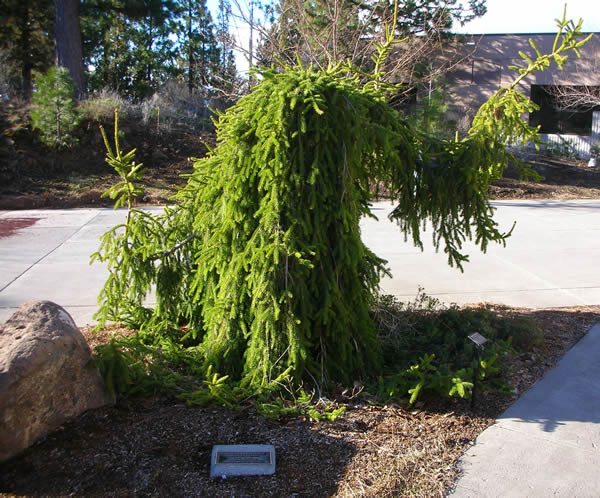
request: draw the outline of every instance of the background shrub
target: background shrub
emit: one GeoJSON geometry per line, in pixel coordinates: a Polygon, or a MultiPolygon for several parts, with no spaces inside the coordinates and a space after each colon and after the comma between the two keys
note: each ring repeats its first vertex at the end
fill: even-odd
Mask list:
{"type": "Polygon", "coordinates": [[[481,354],[479,380],[494,389],[507,390],[508,386],[499,381],[506,355],[512,351],[527,351],[542,340],[542,332],[534,320],[514,314],[492,311],[483,307],[462,309],[454,305],[447,307],[434,298],[428,297],[420,291],[414,302],[401,304],[394,296],[379,296],[372,310],[384,361],[383,374],[379,379],[378,396],[402,399],[408,397],[412,404],[422,392],[433,391],[442,396],[469,396],[474,378],[473,362],[475,346],[467,337],[477,331],[489,340],[481,354]]]}
{"type": "Polygon", "coordinates": [[[114,110],[118,108],[121,118],[126,118],[131,116],[135,113],[133,106],[115,91],[104,89],[87,98],[82,104],[82,109],[85,115],[86,119],[101,122],[108,122],[112,121],[114,114],[114,110]]]}

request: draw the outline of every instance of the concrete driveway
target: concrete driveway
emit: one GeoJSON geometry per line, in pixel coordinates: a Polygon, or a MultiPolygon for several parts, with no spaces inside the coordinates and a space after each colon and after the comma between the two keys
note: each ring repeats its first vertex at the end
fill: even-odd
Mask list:
{"type": "Polygon", "coordinates": [[[495,219],[502,229],[508,231],[516,220],[516,226],[505,247],[497,244],[490,245],[484,255],[473,243],[466,244],[464,248],[471,260],[464,265],[464,273],[448,266],[443,247],[436,253],[431,242],[431,232],[423,234],[424,252],[420,251],[404,238],[397,228],[386,219],[392,207],[389,203],[375,203],[372,210],[381,221],[367,219],[362,222],[363,241],[377,254],[388,260],[394,278],[382,281],[383,291],[407,299],[414,298],[420,285],[426,293],[447,302],[463,304],[483,301],[525,307],[557,307],[600,304],[600,201],[575,200],[571,201],[501,201],[492,203],[496,209],[495,219]]]}
{"type": "MultiPolygon", "coordinates": [[[[485,255],[471,245],[464,247],[472,257],[463,274],[447,265],[445,254],[433,251],[429,234],[424,235],[425,250],[421,252],[403,238],[397,227],[385,219],[391,208],[390,203],[374,203],[373,211],[381,221],[365,219],[361,225],[365,243],[379,255],[389,261],[394,278],[382,281],[383,291],[407,299],[414,298],[420,285],[429,294],[447,302],[468,303],[484,301],[529,307],[549,307],[600,304],[600,201],[508,201],[493,203],[497,208],[496,218],[502,227],[508,229],[517,221],[517,226],[505,249],[494,244],[485,255]]],[[[46,299],[54,301],[67,309],[79,325],[91,324],[98,293],[106,276],[106,270],[99,264],[89,265],[89,256],[97,249],[99,236],[110,227],[124,220],[126,211],[107,209],[0,211],[0,321],[6,320],[24,302],[35,299],[46,299]]],[[[148,208],[155,212],[161,208],[148,208]]]]}

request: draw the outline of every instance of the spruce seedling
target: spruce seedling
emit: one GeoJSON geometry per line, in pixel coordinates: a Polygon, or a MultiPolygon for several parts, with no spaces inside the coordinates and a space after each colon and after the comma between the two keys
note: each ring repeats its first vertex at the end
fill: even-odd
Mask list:
{"type": "Polygon", "coordinates": [[[135,197],[139,196],[143,194],[143,187],[133,182],[141,180],[144,174],[143,163],[136,164],[134,159],[136,150],[135,148],[125,154],[121,151],[119,140],[119,124],[118,119],[119,115],[118,108],[114,109],[114,151],[109,142],[103,126],[99,125],[107,152],[106,161],[118,174],[121,178],[120,182],[113,186],[107,191],[103,193],[102,198],[108,196],[115,201],[114,208],[116,209],[125,205],[131,211],[135,197]]]}

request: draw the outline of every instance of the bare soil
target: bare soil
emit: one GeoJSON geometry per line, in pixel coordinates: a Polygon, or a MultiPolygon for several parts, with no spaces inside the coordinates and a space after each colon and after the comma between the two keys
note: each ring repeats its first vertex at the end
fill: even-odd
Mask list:
{"type": "MultiPolygon", "coordinates": [[[[0,210],[113,206],[112,200],[101,195],[120,180],[117,175],[105,160],[107,154],[98,125],[103,124],[109,136],[112,136],[112,122],[101,123],[91,120],[84,122],[76,134],[79,144],[70,149],[55,151],[41,144],[27,124],[26,110],[0,103],[0,210]]],[[[137,199],[138,205],[164,205],[187,180],[183,175],[191,173],[194,159],[202,157],[207,153],[207,146],[214,145],[213,133],[182,129],[172,130],[157,129],[132,120],[120,119],[121,147],[126,152],[136,148],[135,161],[144,163],[145,173],[143,181],[144,195],[137,199]]]]}
{"type": "MultiPolygon", "coordinates": [[[[112,202],[101,195],[119,179],[105,161],[105,149],[99,129],[99,122],[87,121],[76,133],[80,144],[70,150],[54,151],[41,144],[29,127],[26,109],[0,102],[0,209],[21,209],[111,206],[112,202]]],[[[136,161],[145,163],[146,171],[142,184],[146,193],[137,200],[139,205],[158,205],[166,203],[175,192],[186,183],[186,175],[192,172],[193,158],[202,158],[215,141],[214,134],[189,130],[159,130],[132,120],[121,119],[122,147],[126,152],[136,147],[136,161]]],[[[494,199],[600,199],[600,166],[589,168],[585,161],[551,157],[538,153],[529,155],[525,160],[545,179],[538,181],[520,181],[516,172],[510,169],[505,172],[505,177],[491,185],[489,193],[494,199]]],[[[111,133],[112,123],[107,121],[103,126],[111,133]]]]}
{"type": "Polygon", "coordinates": [[[600,199],[600,166],[588,167],[586,161],[579,161],[572,159],[548,157],[541,153],[528,155],[526,162],[544,179],[537,181],[519,181],[517,172],[510,168],[505,171],[504,177],[491,185],[489,192],[493,199],[553,199],[560,200],[583,199],[600,199]]]}
{"type": "MultiPolygon", "coordinates": [[[[600,306],[577,308],[530,310],[484,305],[498,314],[515,313],[535,319],[544,329],[543,343],[528,352],[512,357],[504,379],[516,389],[511,396],[483,393],[471,413],[469,400],[426,400],[413,407],[371,404],[365,395],[353,398],[340,395],[336,401],[348,410],[334,422],[314,422],[302,417],[275,422],[260,415],[249,405],[235,411],[221,406],[189,407],[177,400],[162,396],[124,400],[113,406],[90,411],[63,426],[18,456],[0,465],[0,496],[76,495],[81,496],[212,496],[216,497],[291,496],[323,497],[328,496],[423,496],[444,496],[458,477],[456,461],[475,439],[502,411],[543,376],[600,318],[600,306]],[[216,479],[209,478],[211,447],[216,444],[252,444],[273,444],[276,451],[276,472],[274,476],[216,479]]],[[[115,331],[105,331],[99,335],[82,330],[91,346],[106,342],[115,331]]]]}

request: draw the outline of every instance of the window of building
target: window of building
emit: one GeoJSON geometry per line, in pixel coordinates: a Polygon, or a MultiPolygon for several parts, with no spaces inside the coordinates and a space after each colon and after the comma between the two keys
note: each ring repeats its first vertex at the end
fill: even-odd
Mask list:
{"type": "MultiPolygon", "coordinates": [[[[529,118],[529,124],[532,126],[540,126],[540,132],[550,134],[569,134],[586,136],[590,134],[591,130],[593,113],[594,110],[600,110],[600,106],[597,108],[579,108],[577,107],[565,109],[555,91],[553,86],[541,85],[532,85],[531,90],[531,100],[539,106],[541,110],[530,113],[529,118]]],[[[569,87],[561,87],[568,90],[569,87]]]]}

